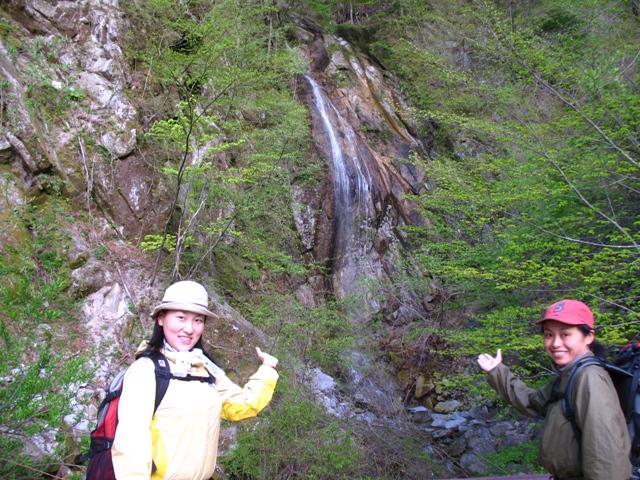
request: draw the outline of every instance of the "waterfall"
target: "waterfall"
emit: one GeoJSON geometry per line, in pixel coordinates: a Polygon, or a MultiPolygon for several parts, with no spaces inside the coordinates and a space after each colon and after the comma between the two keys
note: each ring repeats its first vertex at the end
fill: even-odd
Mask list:
{"type": "Polygon", "coordinates": [[[360,144],[360,140],[349,124],[340,114],[323,90],[311,76],[304,75],[312,88],[314,103],[329,141],[334,191],[334,230],[333,269],[343,268],[351,263],[353,250],[359,246],[364,239],[366,227],[370,224],[374,214],[372,195],[373,182],[369,168],[361,152],[366,152],[366,147],[360,144]]]}

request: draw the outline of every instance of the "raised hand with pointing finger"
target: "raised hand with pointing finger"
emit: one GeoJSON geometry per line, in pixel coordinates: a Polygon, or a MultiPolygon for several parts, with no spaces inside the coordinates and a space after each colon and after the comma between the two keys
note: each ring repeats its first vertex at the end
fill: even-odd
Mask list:
{"type": "Polygon", "coordinates": [[[498,349],[497,352],[496,357],[492,357],[491,355],[484,353],[478,356],[477,361],[480,367],[486,372],[490,371],[502,362],[502,358],[501,349],[498,349]]]}
{"type": "Polygon", "coordinates": [[[267,353],[262,351],[261,350],[260,348],[256,347],[256,352],[259,358],[263,363],[263,365],[265,365],[269,366],[273,368],[277,368],[278,363],[278,359],[267,353]]]}

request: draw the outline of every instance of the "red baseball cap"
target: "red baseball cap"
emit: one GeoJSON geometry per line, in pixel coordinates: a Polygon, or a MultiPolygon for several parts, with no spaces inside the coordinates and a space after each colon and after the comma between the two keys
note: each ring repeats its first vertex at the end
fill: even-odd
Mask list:
{"type": "Polygon", "coordinates": [[[565,299],[552,304],[546,311],[542,318],[535,324],[540,324],[547,320],[553,320],[570,325],[578,325],[585,324],[594,330],[594,317],[589,307],[582,302],[575,300],[565,299]]]}

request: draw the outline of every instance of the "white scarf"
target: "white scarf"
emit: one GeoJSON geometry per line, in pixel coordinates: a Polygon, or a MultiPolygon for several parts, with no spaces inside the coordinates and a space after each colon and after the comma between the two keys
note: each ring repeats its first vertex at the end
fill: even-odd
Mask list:
{"type": "Polygon", "coordinates": [[[204,355],[203,351],[199,348],[194,348],[189,351],[184,352],[178,351],[169,344],[165,338],[164,343],[164,348],[165,352],[171,352],[172,359],[175,358],[175,368],[172,373],[176,376],[185,377],[192,367],[204,366],[216,379],[226,374],[225,372],[204,355]]]}

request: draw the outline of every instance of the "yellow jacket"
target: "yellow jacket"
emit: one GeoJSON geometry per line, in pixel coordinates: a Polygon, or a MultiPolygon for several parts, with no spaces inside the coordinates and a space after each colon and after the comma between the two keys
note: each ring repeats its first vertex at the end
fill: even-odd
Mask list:
{"type": "MultiPolygon", "coordinates": [[[[113,467],[118,480],[203,480],[211,478],[215,470],[221,419],[235,421],[256,416],[271,400],[278,377],[277,371],[268,366],[262,365],[242,389],[224,375],[218,375],[215,385],[194,381],[171,380],[167,391],[154,416],[153,411],[155,396],[155,369],[152,359],[142,357],[135,361],[125,375],[118,411],[119,421],[112,450],[113,467]],[[152,460],[157,469],[152,475],[152,460]]],[[[190,375],[208,376],[205,366],[198,361],[189,371],[190,375]]],[[[170,352],[165,352],[172,370],[176,367],[170,352]]]]}

